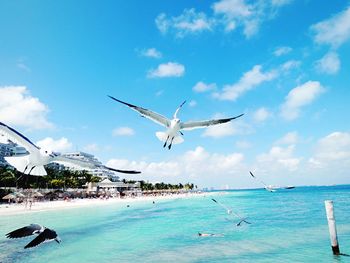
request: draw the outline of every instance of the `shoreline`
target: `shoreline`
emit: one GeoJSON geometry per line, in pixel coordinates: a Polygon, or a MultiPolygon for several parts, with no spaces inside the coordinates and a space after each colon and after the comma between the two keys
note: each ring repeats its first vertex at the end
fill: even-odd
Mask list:
{"type": "Polygon", "coordinates": [[[0,216],[8,216],[24,214],[41,212],[62,210],[67,209],[73,208],[101,206],[115,204],[125,204],[138,202],[168,200],[182,199],[185,198],[202,197],[213,193],[203,192],[201,193],[187,193],[171,195],[147,196],[123,198],[124,199],[118,198],[101,199],[97,198],[91,199],[86,198],[82,199],[72,199],[69,201],[60,200],[54,201],[42,201],[34,202],[31,209],[25,207],[25,203],[15,204],[0,204],[0,216]]]}

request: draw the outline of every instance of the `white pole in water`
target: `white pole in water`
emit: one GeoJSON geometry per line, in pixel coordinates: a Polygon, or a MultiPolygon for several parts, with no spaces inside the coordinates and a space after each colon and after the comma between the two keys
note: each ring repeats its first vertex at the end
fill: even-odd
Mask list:
{"type": "Polygon", "coordinates": [[[325,203],[326,212],[327,216],[329,230],[331,243],[332,249],[334,255],[340,255],[340,253],[337,235],[336,224],[335,218],[334,216],[333,201],[331,200],[326,200],[325,203]]]}

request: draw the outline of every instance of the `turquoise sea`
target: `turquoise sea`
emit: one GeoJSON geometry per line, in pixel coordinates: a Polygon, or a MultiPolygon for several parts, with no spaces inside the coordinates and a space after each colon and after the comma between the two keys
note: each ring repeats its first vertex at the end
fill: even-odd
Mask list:
{"type": "Polygon", "coordinates": [[[331,251],[324,205],[324,200],[330,199],[334,201],[335,213],[341,252],[350,254],[350,186],[333,186],[331,187],[304,187],[272,193],[262,190],[246,190],[222,192],[190,198],[158,201],[154,204],[150,201],[131,203],[127,208],[124,203],[88,208],[78,208],[11,216],[1,216],[0,221],[0,263],[30,262],[34,263],[115,262],[350,262],[350,257],[334,257],[331,251]],[[33,249],[22,249],[32,238],[9,240],[4,237],[6,233],[31,223],[38,223],[56,230],[62,240],[61,244],[53,242],[43,244],[33,249]],[[233,218],[226,214],[225,210],[212,201],[212,197],[242,214],[248,216],[252,224],[236,227],[233,218]],[[220,237],[199,237],[197,232],[224,234],[220,237]]]}

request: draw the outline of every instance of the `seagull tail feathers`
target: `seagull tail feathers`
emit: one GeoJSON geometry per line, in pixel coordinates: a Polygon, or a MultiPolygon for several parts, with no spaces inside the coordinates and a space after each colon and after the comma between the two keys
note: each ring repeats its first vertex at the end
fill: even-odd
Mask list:
{"type": "Polygon", "coordinates": [[[164,142],[168,139],[167,138],[168,134],[165,132],[159,132],[161,131],[155,133],[157,138],[161,141],[164,142]]]}
{"type": "Polygon", "coordinates": [[[173,144],[180,144],[184,142],[184,141],[183,137],[182,137],[178,135],[176,136],[175,136],[173,140],[173,144]]]}
{"type": "MultiPolygon", "coordinates": [[[[169,143],[171,139],[172,138],[168,138],[168,134],[167,132],[160,132],[160,131],[155,133],[157,138],[161,141],[164,142],[168,139],[169,143]]],[[[184,142],[183,136],[182,138],[180,135],[176,135],[178,136],[175,136],[172,142],[172,144],[179,144],[183,142],[184,142]]]]}
{"type": "Polygon", "coordinates": [[[30,175],[39,176],[46,176],[47,174],[45,169],[44,166],[38,166],[34,167],[32,171],[31,170],[30,175]]]}

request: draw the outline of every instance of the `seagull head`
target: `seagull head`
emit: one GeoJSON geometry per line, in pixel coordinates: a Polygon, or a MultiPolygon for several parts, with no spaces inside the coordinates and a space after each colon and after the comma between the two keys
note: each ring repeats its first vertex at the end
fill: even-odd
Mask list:
{"type": "Polygon", "coordinates": [[[48,157],[54,157],[55,155],[51,150],[47,149],[40,149],[40,152],[43,156],[48,157]]]}

